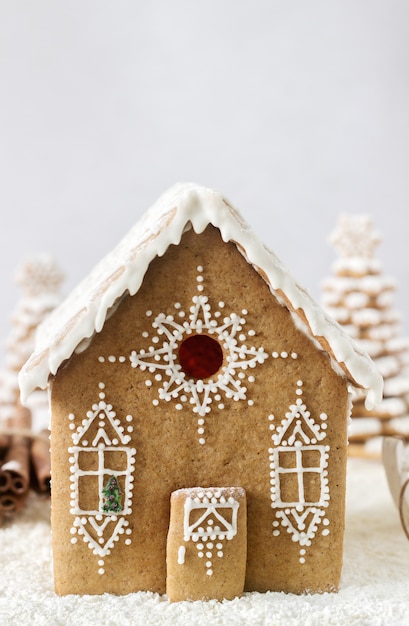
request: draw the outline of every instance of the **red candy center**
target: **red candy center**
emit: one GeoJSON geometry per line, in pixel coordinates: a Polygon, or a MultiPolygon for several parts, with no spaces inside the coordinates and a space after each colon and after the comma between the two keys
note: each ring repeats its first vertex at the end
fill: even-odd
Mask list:
{"type": "Polygon", "coordinates": [[[223,351],[218,341],[205,334],[198,334],[186,338],[179,347],[179,362],[185,374],[190,378],[203,379],[210,377],[219,370],[223,362],[223,351]]]}

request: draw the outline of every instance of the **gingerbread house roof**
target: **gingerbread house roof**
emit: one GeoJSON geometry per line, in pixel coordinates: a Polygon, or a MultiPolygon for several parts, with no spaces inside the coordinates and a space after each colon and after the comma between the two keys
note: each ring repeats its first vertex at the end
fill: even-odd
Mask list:
{"type": "Polygon", "coordinates": [[[215,191],[192,184],[178,184],[167,191],[106,257],[101,260],[93,270],[39,328],[34,352],[19,374],[23,402],[35,388],[46,388],[50,376],[55,374],[62,363],[75,352],[85,349],[92,336],[102,330],[105,321],[125,293],[134,294],[139,290],[150,262],[157,256],[162,256],[171,244],[178,245],[183,234],[190,227],[199,234],[210,224],[217,228],[225,242],[232,241],[247,260],[263,278],[279,301],[289,309],[296,325],[330,356],[333,367],[354,386],[367,391],[366,404],[370,407],[380,402],[382,395],[382,378],[371,360],[297,283],[271,250],[264,245],[239,213],[224,196],[215,191]]]}

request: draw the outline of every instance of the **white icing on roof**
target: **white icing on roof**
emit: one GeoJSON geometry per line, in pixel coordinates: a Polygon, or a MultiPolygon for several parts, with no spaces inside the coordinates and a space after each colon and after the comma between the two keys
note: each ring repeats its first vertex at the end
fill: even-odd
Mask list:
{"type": "Polygon", "coordinates": [[[297,325],[327,352],[338,372],[340,365],[351,384],[367,390],[367,403],[368,407],[380,402],[382,395],[382,379],[375,366],[366,353],[357,347],[336,322],[329,317],[294,280],[290,274],[274,254],[260,240],[242,217],[220,193],[192,184],[179,184],[169,189],[116,246],[73,291],[65,301],[47,318],[47,322],[39,328],[34,352],[20,373],[20,385],[23,402],[36,387],[46,388],[50,374],[54,375],[62,363],[71,356],[81,343],[102,329],[110,309],[125,292],[134,295],[140,287],[150,262],[157,256],[162,256],[171,244],[178,244],[186,228],[192,227],[196,233],[201,233],[210,224],[218,228],[224,241],[234,241],[245,257],[261,274],[276,297],[289,308],[297,325]]]}

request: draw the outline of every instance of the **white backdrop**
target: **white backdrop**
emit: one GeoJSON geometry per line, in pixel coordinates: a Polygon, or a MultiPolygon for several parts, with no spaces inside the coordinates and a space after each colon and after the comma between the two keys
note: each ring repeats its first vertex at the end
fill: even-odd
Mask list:
{"type": "Polygon", "coordinates": [[[320,298],[320,281],[329,274],[335,254],[326,241],[342,212],[369,213],[384,236],[378,254],[386,272],[401,281],[395,300],[409,332],[408,256],[409,150],[409,3],[405,0],[208,0],[204,1],[178,0],[68,0],[0,0],[0,276],[1,282],[0,339],[7,336],[9,316],[19,294],[11,279],[14,269],[28,253],[53,252],[68,277],[64,289],[69,290],[105,254],[163,191],[174,182],[191,180],[218,189],[229,197],[298,279],[315,297],[320,298]]]}

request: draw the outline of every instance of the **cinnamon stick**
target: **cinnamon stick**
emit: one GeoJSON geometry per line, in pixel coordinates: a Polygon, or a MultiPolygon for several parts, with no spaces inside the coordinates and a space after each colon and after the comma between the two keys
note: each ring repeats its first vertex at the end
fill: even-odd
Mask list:
{"type": "Polygon", "coordinates": [[[33,440],[31,448],[31,460],[33,472],[33,476],[32,485],[34,489],[40,493],[50,493],[51,470],[49,446],[49,432],[46,428],[33,440]]]}
{"type": "Polygon", "coordinates": [[[0,485],[2,485],[2,492],[0,498],[0,517],[5,516],[9,517],[14,514],[20,511],[28,495],[30,479],[30,468],[29,461],[31,441],[27,436],[19,434],[19,432],[25,432],[31,428],[31,414],[30,410],[18,403],[15,409],[14,416],[8,420],[7,426],[15,433],[10,436],[10,440],[9,447],[3,460],[0,467],[0,485]]]}
{"type": "Polygon", "coordinates": [[[0,494],[1,494],[5,493],[11,489],[12,482],[10,474],[7,472],[3,472],[5,473],[0,473],[0,494]]]}
{"type": "Polygon", "coordinates": [[[2,459],[6,452],[8,448],[9,444],[9,439],[8,435],[0,433],[0,459],[2,459]]]}
{"type": "Polygon", "coordinates": [[[5,518],[14,516],[16,514],[22,509],[25,503],[27,493],[24,497],[22,496],[16,496],[8,492],[0,496],[0,520],[4,516],[5,518]]]}

